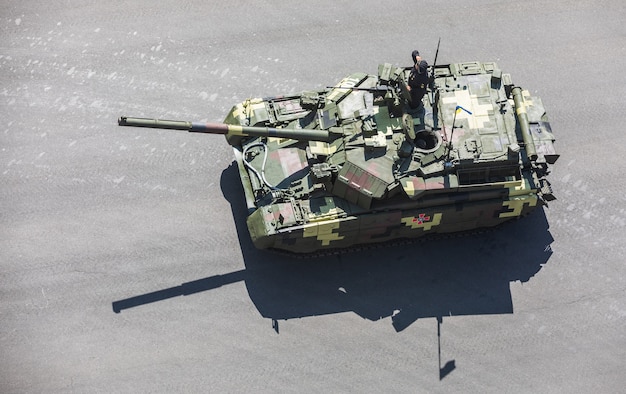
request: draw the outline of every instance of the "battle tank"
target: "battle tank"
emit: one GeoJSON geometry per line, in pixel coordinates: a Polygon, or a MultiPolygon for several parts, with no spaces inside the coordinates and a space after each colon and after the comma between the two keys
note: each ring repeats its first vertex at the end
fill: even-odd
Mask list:
{"type": "Polygon", "coordinates": [[[223,124],[122,117],[118,121],[119,125],[183,130],[223,135],[233,148],[248,210],[247,224],[253,244],[260,249],[275,249],[298,253],[305,253],[444,233],[461,232],[493,226],[524,216],[555,198],[546,176],[558,157],[553,146],[554,138],[542,101],[513,83],[509,74],[503,73],[494,62],[466,62],[429,67],[430,81],[427,91],[416,109],[412,109],[407,81],[411,68],[380,64],[377,75],[356,72],[324,90],[303,92],[299,95],[249,99],[232,107],[223,124]]]}

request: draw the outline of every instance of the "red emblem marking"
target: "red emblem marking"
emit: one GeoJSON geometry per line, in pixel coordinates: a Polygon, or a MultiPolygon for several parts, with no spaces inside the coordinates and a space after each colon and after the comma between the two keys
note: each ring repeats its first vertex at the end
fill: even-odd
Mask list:
{"type": "Polygon", "coordinates": [[[430,220],[430,216],[426,216],[426,214],[422,214],[424,213],[420,214],[419,213],[418,217],[414,217],[412,221],[415,222],[419,223],[417,224],[422,224],[425,222],[431,221],[430,220]]]}

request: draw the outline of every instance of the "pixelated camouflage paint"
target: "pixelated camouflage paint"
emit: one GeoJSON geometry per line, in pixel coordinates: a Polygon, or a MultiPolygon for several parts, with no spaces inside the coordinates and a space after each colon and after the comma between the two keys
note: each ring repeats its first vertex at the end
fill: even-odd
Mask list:
{"type": "Polygon", "coordinates": [[[510,75],[502,73],[494,62],[467,62],[441,65],[429,70],[434,76],[433,84],[417,109],[409,109],[406,87],[410,67],[402,68],[387,64],[379,66],[379,75],[353,73],[327,89],[295,95],[248,99],[235,105],[222,124],[210,124],[121,117],[120,125],[163,128],[222,134],[233,147],[249,213],[247,224],[253,244],[259,249],[271,248],[306,253],[329,248],[342,248],[358,244],[384,242],[400,238],[410,238],[490,227],[524,215],[554,199],[547,177],[550,167],[558,158],[554,148],[554,137],[541,99],[513,84],[510,75]]]}
{"type": "MultiPolygon", "coordinates": [[[[510,98],[503,100],[504,90],[494,91],[492,78],[484,70],[496,68],[495,64],[475,64],[469,65],[482,73],[454,79],[465,88],[441,93],[439,112],[441,130],[440,145],[421,154],[415,174],[397,179],[392,169],[401,149],[396,137],[402,133],[400,121],[390,118],[386,106],[373,111],[378,130],[349,140],[344,148],[335,143],[312,141],[308,143],[309,150],[313,155],[332,156],[342,149],[347,151],[334,181],[332,194],[347,202],[349,208],[344,210],[333,205],[332,200],[318,212],[307,212],[302,223],[266,236],[277,241],[270,247],[305,252],[326,248],[339,248],[359,243],[382,242],[394,239],[425,236],[431,233],[445,233],[492,226],[525,214],[543,203],[538,196],[538,186],[531,184],[529,174],[510,181],[476,183],[474,173],[489,172],[489,166],[471,164],[490,161],[499,166],[517,166],[516,155],[511,162],[512,148],[508,146],[522,140],[516,134],[516,120],[512,111],[513,102],[510,98]],[[391,206],[379,211],[376,201],[383,200],[395,182],[409,199],[415,201],[416,208],[397,210],[391,206]],[[447,157],[467,163],[470,173],[445,173],[442,161],[447,157]],[[462,106],[470,111],[455,113],[456,106],[462,106]],[[374,148],[362,149],[360,144],[369,144],[374,148]],[[447,151],[449,141],[452,151],[447,151]]],[[[329,100],[344,100],[355,92],[344,88],[334,88],[327,94],[329,100]]],[[[541,103],[524,89],[523,98],[525,112],[541,103]]],[[[355,85],[364,78],[360,75],[347,77],[335,86],[345,87],[355,85]]],[[[284,174],[296,172],[306,164],[301,161],[282,170],[284,174]]],[[[538,136],[546,139],[547,153],[553,153],[551,135],[538,136]]],[[[535,107],[534,122],[546,115],[535,107]]],[[[362,125],[351,128],[349,133],[359,133],[362,125]]],[[[281,166],[291,161],[285,157],[281,166]]],[[[430,103],[425,98],[426,112],[430,103]]],[[[442,78],[442,86],[450,82],[442,78]]],[[[426,118],[425,126],[432,126],[426,118]]]]}

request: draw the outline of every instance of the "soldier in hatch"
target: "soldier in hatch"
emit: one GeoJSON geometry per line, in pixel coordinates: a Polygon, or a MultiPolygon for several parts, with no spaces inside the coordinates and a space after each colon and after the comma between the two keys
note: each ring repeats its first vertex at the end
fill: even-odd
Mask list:
{"type": "Polygon", "coordinates": [[[408,80],[408,88],[411,97],[410,104],[411,109],[417,109],[422,107],[422,98],[425,94],[429,82],[429,78],[427,73],[428,63],[420,57],[418,49],[412,52],[412,58],[414,62],[414,66],[411,71],[408,80]]]}

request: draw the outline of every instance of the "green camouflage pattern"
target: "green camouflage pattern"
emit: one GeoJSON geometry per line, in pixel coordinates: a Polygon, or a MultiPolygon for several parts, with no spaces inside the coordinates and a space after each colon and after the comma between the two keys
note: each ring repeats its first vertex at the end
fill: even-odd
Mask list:
{"type": "Polygon", "coordinates": [[[410,110],[407,83],[410,68],[381,64],[376,75],[355,72],[325,90],[304,92],[300,95],[249,99],[234,106],[221,125],[121,117],[120,125],[172,128],[191,131],[223,134],[233,147],[249,211],[247,223],[254,245],[261,249],[277,249],[301,253],[445,233],[464,231],[493,226],[525,215],[555,198],[546,177],[558,157],[554,148],[554,137],[541,99],[513,84],[510,75],[502,72],[494,62],[466,62],[431,67],[432,82],[418,109],[410,110]]]}

